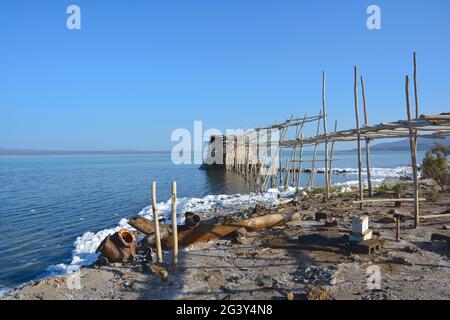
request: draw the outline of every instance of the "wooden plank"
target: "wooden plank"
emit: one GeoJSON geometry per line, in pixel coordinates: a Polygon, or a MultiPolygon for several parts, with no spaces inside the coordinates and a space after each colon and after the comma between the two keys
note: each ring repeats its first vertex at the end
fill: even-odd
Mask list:
{"type": "MultiPolygon", "coordinates": [[[[355,201],[351,202],[354,204],[367,203],[376,203],[395,202],[415,202],[415,199],[413,198],[402,198],[398,199],[392,198],[388,198],[390,199],[368,199],[361,201],[355,201]]],[[[419,201],[423,202],[427,200],[425,198],[421,198],[420,197],[419,201]]]]}
{"type": "Polygon", "coordinates": [[[450,214],[440,214],[438,215],[424,215],[420,216],[420,219],[424,220],[428,219],[445,218],[450,218],[450,214]]]}

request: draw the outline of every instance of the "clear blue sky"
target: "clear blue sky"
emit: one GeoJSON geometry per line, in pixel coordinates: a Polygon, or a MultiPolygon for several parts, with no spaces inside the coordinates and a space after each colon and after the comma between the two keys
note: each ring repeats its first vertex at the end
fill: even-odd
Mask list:
{"type": "Polygon", "coordinates": [[[341,128],[353,127],[353,66],[357,64],[366,81],[370,122],[405,119],[404,76],[412,73],[412,52],[417,51],[419,60],[421,112],[431,114],[450,110],[450,0],[410,1],[348,0],[344,1],[190,0],[171,1],[31,0],[1,0],[0,7],[0,148],[83,150],[169,150],[173,144],[170,140],[172,130],[178,128],[192,128],[194,120],[203,120],[206,128],[248,127],[283,120],[291,115],[317,114],[321,106],[321,72],[324,68],[328,74],[328,104],[330,125],[338,117],[341,128]],[[71,4],[80,5],[82,13],[82,30],[66,29],[66,7],[71,4]],[[382,30],[367,30],[366,24],[368,4],[378,4],[382,11],[382,30]]]}

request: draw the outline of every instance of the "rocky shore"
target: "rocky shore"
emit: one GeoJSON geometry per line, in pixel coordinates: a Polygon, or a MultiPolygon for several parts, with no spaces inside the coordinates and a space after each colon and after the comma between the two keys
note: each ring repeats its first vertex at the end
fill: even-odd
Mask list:
{"type": "MultiPolygon", "coordinates": [[[[171,252],[164,252],[164,264],[158,265],[148,259],[127,263],[103,265],[95,264],[67,276],[54,277],[27,284],[2,297],[7,300],[92,299],[201,299],[227,300],[256,299],[314,300],[343,299],[405,299],[409,300],[450,299],[450,255],[447,243],[438,241],[431,242],[432,233],[448,233],[449,218],[436,218],[423,221],[421,228],[413,229],[412,204],[406,203],[399,208],[393,203],[375,203],[367,205],[362,211],[351,202],[356,199],[353,194],[335,194],[331,200],[324,202],[322,195],[312,195],[270,208],[240,210],[233,214],[237,220],[244,215],[250,217],[276,213],[299,213],[302,219],[271,228],[254,231],[239,230],[226,237],[206,243],[199,243],[180,249],[179,264],[175,270],[170,267],[171,252]],[[381,241],[382,247],[371,254],[358,253],[338,245],[333,250],[319,242],[313,247],[296,248],[296,244],[309,237],[318,237],[332,238],[349,236],[352,218],[361,213],[368,214],[370,227],[374,232],[374,239],[381,241]],[[406,216],[401,225],[401,240],[396,242],[396,224],[392,214],[400,211],[406,216]]],[[[450,197],[447,193],[442,195],[441,201],[422,203],[421,208],[424,215],[436,215],[448,212],[450,207],[450,197]]],[[[378,197],[386,197],[390,194],[379,194],[378,197]]]]}

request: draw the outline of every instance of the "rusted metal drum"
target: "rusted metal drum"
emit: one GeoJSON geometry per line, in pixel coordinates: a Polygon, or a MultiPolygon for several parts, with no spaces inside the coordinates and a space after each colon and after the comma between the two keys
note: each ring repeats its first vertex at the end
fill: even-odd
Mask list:
{"type": "Polygon", "coordinates": [[[109,262],[128,262],[133,260],[136,255],[136,239],[135,235],[130,230],[123,229],[112,235],[109,235],[105,238],[95,252],[99,252],[103,256],[108,259],[109,262]]]}
{"type": "Polygon", "coordinates": [[[117,247],[111,239],[111,235],[108,235],[102,242],[97,249],[96,252],[99,253],[108,259],[109,262],[114,262],[121,261],[122,257],[121,253],[117,247]]]}

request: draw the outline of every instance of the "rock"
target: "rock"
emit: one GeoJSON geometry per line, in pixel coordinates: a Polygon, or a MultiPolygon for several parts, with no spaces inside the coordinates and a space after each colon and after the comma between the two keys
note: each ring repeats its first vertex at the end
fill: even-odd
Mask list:
{"type": "Polygon", "coordinates": [[[306,296],[307,300],[328,300],[329,298],[329,289],[325,287],[321,286],[313,285],[308,285],[305,290],[306,292],[306,296]]]}
{"type": "Polygon", "coordinates": [[[329,227],[327,228],[333,227],[337,227],[338,225],[337,220],[335,219],[330,219],[332,220],[327,220],[325,223],[325,227],[329,227]]]}
{"type": "Polygon", "coordinates": [[[169,275],[168,271],[164,268],[158,265],[154,264],[148,264],[147,267],[149,272],[154,275],[160,275],[162,280],[167,282],[169,275]]]}
{"type": "Polygon", "coordinates": [[[163,281],[167,282],[169,277],[169,275],[168,271],[164,270],[162,270],[160,274],[161,274],[161,277],[163,281]]]}
{"type": "Polygon", "coordinates": [[[408,246],[404,248],[404,251],[408,253],[416,253],[420,251],[421,250],[417,247],[413,246],[408,246]]]}
{"type": "Polygon", "coordinates": [[[334,276],[330,279],[329,284],[331,286],[335,286],[337,283],[337,279],[335,275],[332,275],[334,276]]]}
{"type": "Polygon", "coordinates": [[[296,278],[294,280],[298,282],[306,284],[323,285],[329,285],[334,286],[337,282],[334,270],[314,266],[310,266],[304,270],[302,270],[298,273],[296,278]]]}
{"type": "Polygon", "coordinates": [[[318,211],[320,212],[316,212],[315,215],[315,220],[318,221],[323,220],[327,220],[327,214],[324,212],[318,211]]]}
{"type": "Polygon", "coordinates": [[[386,224],[390,224],[395,223],[395,219],[392,217],[384,217],[382,218],[381,218],[376,221],[377,223],[386,224]]]}
{"type": "Polygon", "coordinates": [[[409,260],[404,257],[395,257],[395,258],[388,262],[395,264],[399,264],[409,266],[414,266],[414,263],[410,262],[409,260]]]}
{"type": "Polygon", "coordinates": [[[258,277],[255,279],[255,283],[259,286],[265,288],[271,288],[273,283],[272,278],[269,276],[265,276],[261,277],[258,277]]]}
{"type": "Polygon", "coordinates": [[[151,248],[147,248],[146,252],[145,253],[145,259],[146,261],[151,263],[152,261],[153,263],[153,259],[152,252],[151,248]]]}

